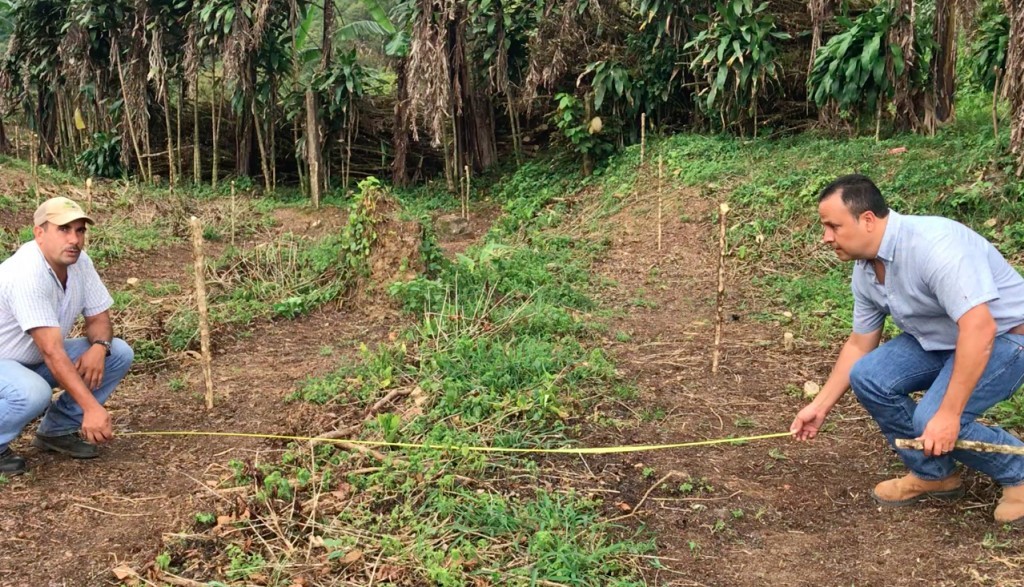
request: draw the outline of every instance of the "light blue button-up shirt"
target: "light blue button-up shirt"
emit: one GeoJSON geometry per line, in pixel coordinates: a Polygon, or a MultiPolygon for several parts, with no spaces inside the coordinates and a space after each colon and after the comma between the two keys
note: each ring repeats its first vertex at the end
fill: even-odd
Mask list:
{"type": "Polygon", "coordinates": [[[1002,334],[1024,322],[1024,279],[986,239],[964,225],[947,218],[901,215],[891,210],[877,256],[885,266],[885,284],[879,284],[872,264],[865,259],[855,262],[852,279],[854,299],[853,331],[862,335],[882,328],[886,315],[891,316],[896,326],[916,339],[926,351],[955,349],[958,332],[957,322],[965,312],[986,302],[997,325],[997,333],[1002,334]]]}

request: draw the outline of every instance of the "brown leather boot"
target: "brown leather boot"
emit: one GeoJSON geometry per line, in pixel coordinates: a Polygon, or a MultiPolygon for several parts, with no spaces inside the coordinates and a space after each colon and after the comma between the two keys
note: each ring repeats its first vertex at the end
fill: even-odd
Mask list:
{"type": "Polygon", "coordinates": [[[994,512],[994,520],[999,523],[1020,524],[1024,524],[1024,485],[1017,485],[1019,486],[1004,487],[1002,496],[999,503],[994,512]]]}
{"type": "MultiPolygon", "coordinates": [[[[961,497],[964,493],[959,473],[955,473],[946,479],[938,480],[925,480],[910,474],[901,478],[889,480],[878,484],[871,493],[875,501],[884,506],[904,506],[912,504],[927,498],[950,500],[961,497]]],[[[1021,500],[1024,500],[1023,492],[1021,500]]]]}

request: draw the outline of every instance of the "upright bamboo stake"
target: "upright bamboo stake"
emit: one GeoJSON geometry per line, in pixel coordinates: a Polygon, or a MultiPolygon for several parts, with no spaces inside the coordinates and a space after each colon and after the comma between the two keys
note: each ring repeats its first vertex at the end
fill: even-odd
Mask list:
{"type": "Polygon", "coordinates": [[[645,146],[646,142],[645,138],[646,120],[646,113],[641,113],[641,139],[640,162],[640,166],[643,166],[645,159],[645,146]]]}
{"type": "Polygon", "coordinates": [[[663,215],[663,156],[659,153],[658,164],[658,181],[657,192],[658,196],[657,207],[657,250],[662,251],[662,237],[663,215]]]}
{"type": "Polygon", "coordinates": [[[177,176],[177,172],[175,160],[176,155],[172,130],[171,113],[169,105],[167,82],[165,79],[162,99],[164,110],[164,116],[166,132],[167,136],[166,141],[168,161],[168,178],[170,190],[172,194],[176,185],[177,176]]]}
{"type": "Polygon", "coordinates": [[[181,114],[183,106],[183,100],[184,82],[182,77],[179,81],[179,88],[176,97],[176,147],[177,177],[179,181],[182,181],[183,162],[182,151],[182,123],[181,114]]]}
{"type": "Polygon", "coordinates": [[[206,391],[205,402],[208,410],[213,408],[213,388],[211,363],[210,336],[205,281],[205,262],[203,248],[203,231],[202,226],[198,218],[191,216],[190,221],[194,253],[195,287],[200,330],[201,352],[201,359],[206,391]]]}
{"type": "Polygon", "coordinates": [[[37,207],[40,202],[39,198],[38,179],[37,171],[38,157],[36,142],[36,135],[30,132],[29,136],[30,140],[29,149],[30,147],[30,165],[32,180],[32,187],[37,207]]]}
{"type": "Polygon", "coordinates": [[[468,220],[469,216],[468,206],[470,190],[470,169],[469,165],[464,165],[464,190],[462,198],[462,214],[463,218],[468,220]]]}
{"type": "Polygon", "coordinates": [[[236,231],[235,227],[236,209],[236,189],[235,180],[232,180],[230,185],[231,189],[230,212],[230,242],[233,248],[235,244],[235,237],[236,231]]]}
{"type": "Polygon", "coordinates": [[[201,162],[200,141],[199,110],[199,97],[198,90],[194,88],[198,82],[198,75],[195,75],[193,82],[192,98],[193,114],[193,181],[195,186],[201,184],[202,166],[201,162]]]}
{"type": "Polygon", "coordinates": [[[218,181],[219,169],[219,132],[222,115],[220,108],[221,97],[220,92],[220,86],[221,80],[217,78],[216,65],[215,63],[212,74],[213,76],[213,85],[211,109],[212,125],[212,138],[213,142],[212,146],[211,181],[211,187],[216,189],[218,181]]]}
{"type": "Polygon", "coordinates": [[[882,112],[882,101],[878,100],[876,115],[875,140],[876,142],[880,142],[880,132],[882,112]]]}
{"type": "Polygon", "coordinates": [[[999,139],[998,134],[998,99],[1002,74],[1002,68],[996,68],[996,75],[993,92],[992,111],[992,119],[994,135],[994,139],[998,148],[999,139]]]}
{"type": "Polygon", "coordinates": [[[318,131],[316,96],[312,89],[307,89],[305,93],[306,119],[306,135],[307,157],[309,169],[309,180],[311,199],[314,208],[319,210],[320,202],[322,176],[320,168],[320,147],[318,131]]]}
{"type": "Polygon", "coordinates": [[[713,352],[712,373],[717,374],[720,357],[720,346],[722,335],[722,330],[724,319],[724,308],[725,286],[724,282],[725,272],[726,237],[726,229],[727,223],[726,219],[729,208],[728,204],[722,203],[720,206],[720,236],[719,241],[720,247],[718,269],[718,286],[716,304],[716,309],[717,313],[713,352]]]}
{"type": "MultiPolygon", "coordinates": [[[[87,215],[91,216],[92,198],[92,177],[86,179],[86,204],[85,211],[87,215]]],[[[89,237],[88,231],[86,231],[83,244],[83,248],[88,249],[89,237]]]]}

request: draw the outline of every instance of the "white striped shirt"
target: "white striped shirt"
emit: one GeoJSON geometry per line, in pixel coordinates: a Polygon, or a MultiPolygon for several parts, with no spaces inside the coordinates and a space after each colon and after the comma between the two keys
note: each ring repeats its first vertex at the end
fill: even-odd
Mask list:
{"type": "Polygon", "coordinates": [[[89,256],[83,250],[77,262],[68,267],[67,287],[63,287],[34,240],[21,246],[15,254],[0,264],[0,359],[14,360],[27,365],[42,363],[44,358],[27,331],[39,327],[60,327],[62,336],[66,338],[80,316],[94,316],[110,308],[114,301],[100,279],[89,256]]]}

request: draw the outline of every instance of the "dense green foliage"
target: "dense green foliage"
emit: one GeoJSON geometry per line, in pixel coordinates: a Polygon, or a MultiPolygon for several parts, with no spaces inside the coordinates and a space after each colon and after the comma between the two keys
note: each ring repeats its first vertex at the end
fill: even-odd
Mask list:
{"type": "Polygon", "coordinates": [[[1005,71],[1007,50],[1009,43],[1009,19],[1003,11],[1001,2],[990,0],[983,4],[983,8],[980,18],[980,22],[971,51],[972,55],[971,61],[973,78],[978,83],[987,91],[994,91],[997,82],[1005,71]]]}
{"type": "Polygon", "coordinates": [[[777,82],[781,72],[777,61],[778,43],[791,37],[776,27],[773,19],[766,11],[768,4],[763,3],[754,8],[753,0],[728,0],[718,3],[713,16],[699,15],[696,22],[707,24],[707,28],[686,44],[685,49],[696,49],[698,53],[689,66],[701,81],[697,102],[716,119],[720,119],[724,128],[739,126],[742,131],[749,120],[755,134],[759,98],[770,90],[772,82],[777,82]]]}

